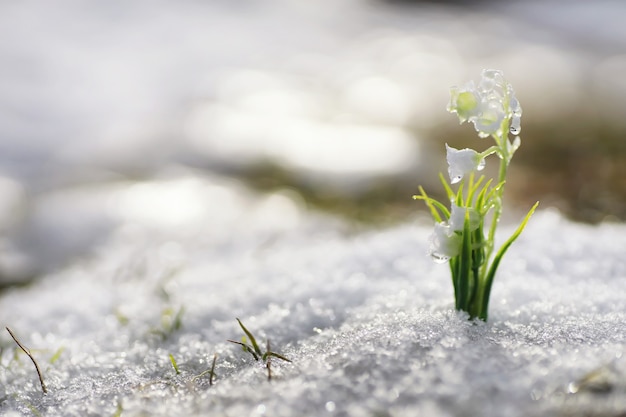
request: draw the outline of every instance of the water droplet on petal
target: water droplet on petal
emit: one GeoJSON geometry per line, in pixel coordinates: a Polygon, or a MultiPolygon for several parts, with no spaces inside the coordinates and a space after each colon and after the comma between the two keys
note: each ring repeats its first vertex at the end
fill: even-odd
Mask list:
{"type": "Polygon", "coordinates": [[[435,263],[441,264],[447,262],[450,258],[449,256],[445,256],[437,253],[433,253],[432,252],[431,257],[435,263]]]}
{"type": "Polygon", "coordinates": [[[518,135],[521,131],[521,117],[514,114],[511,120],[510,133],[514,135],[518,135]]]}

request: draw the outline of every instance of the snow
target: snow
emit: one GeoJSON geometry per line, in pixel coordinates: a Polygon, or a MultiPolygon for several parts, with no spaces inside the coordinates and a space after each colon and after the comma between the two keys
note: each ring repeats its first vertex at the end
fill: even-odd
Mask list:
{"type": "Polygon", "coordinates": [[[193,183],[202,190],[196,203],[206,209],[204,217],[193,211],[187,221],[156,223],[150,218],[141,224],[134,215],[122,221],[89,259],[71,264],[29,286],[4,291],[0,299],[0,316],[40,361],[49,393],[43,396],[32,365],[24,355],[13,356],[16,348],[6,333],[2,338],[0,409],[4,415],[29,415],[32,407],[43,415],[113,415],[120,406],[124,415],[407,415],[495,416],[572,415],[619,415],[626,410],[626,364],[623,356],[626,343],[626,294],[625,225],[589,226],[571,223],[552,210],[539,211],[507,256],[494,285],[489,323],[473,322],[454,310],[447,266],[434,263],[425,253],[431,224],[419,219],[390,229],[348,234],[339,222],[304,210],[286,195],[258,196],[240,189],[229,201],[216,179],[196,176],[143,184],[146,189],[193,183]],[[269,338],[272,349],[292,359],[292,364],[272,360],[273,379],[268,382],[265,368],[227,339],[238,340],[243,334],[235,319],[239,317],[263,344],[269,338]],[[214,385],[209,385],[208,376],[193,378],[209,368],[214,354],[218,354],[214,385]],[[182,326],[175,330],[171,321],[182,308],[182,326]],[[176,374],[168,358],[172,353],[182,373],[176,374]],[[49,361],[59,349],[63,349],[54,364],[49,361]]]}

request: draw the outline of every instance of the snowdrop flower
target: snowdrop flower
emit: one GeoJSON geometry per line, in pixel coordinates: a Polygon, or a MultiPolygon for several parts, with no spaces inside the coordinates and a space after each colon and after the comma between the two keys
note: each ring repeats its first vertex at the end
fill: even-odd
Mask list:
{"type": "Polygon", "coordinates": [[[448,222],[450,229],[455,232],[462,232],[464,228],[465,216],[467,211],[469,214],[469,225],[470,231],[474,231],[479,227],[480,223],[480,217],[478,212],[474,208],[470,207],[460,207],[453,203],[452,201],[451,208],[450,218],[448,222]]]}
{"type": "Polygon", "coordinates": [[[498,133],[505,119],[511,119],[510,129],[513,134],[519,134],[521,128],[520,123],[522,111],[511,85],[506,82],[501,71],[497,70],[484,70],[477,86],[471,81],[461,88],[452,86],[450,100],[447,108],[449,112],[457,114],[461,123],[468,121],[472,122],[480,137],[486,137],[498,133]]]}
{"type": "Polygon", "coordinates": [[[473,81],[469,81],[465,86],[461,88],[454,86],[450,89],[450,101],[447,108],[449,112],[457,114],[461,123],[478,117],[480,113],[481,98],[473,81]]]}
{"type": "Polygon", "coordinates": [[[430,243],[429,254],[436,262],[445,262],[449,259],[459,254],[462,242],[462,237],[456,233],[451,229],[450,225],[444,222],[435,224],[434,231],[430,238],[430,243]]]}
{"type": "Polygon", "coordinates": [[[490,293],[495,274],[503,256],[524,229],[538,204],[532,206],[514,233],[495,251],[495,239],[497,226],[502,213],[503,192],[508,168],[513,155],[520,145],[519,133],[522,110],[511,85],[505,80],[501,71],[484,69],[479,83],[470,82],[461,88],[453,86],[447,110],[452,113],[456,113],[461,123],[468,121],[473,123],[480,138],[491,136],[496,143],[482,152],[467,148],[459,150],[446,145],[446,157],[451,185],[463,181],[454,191],[441,174],[440,178],[451,204],[449,211],[443,203],[428,196],[422,187],[414,198],[424,200],[435,221],[434,231],[429,240],[429,253],[435,262],[441,263],[449,261],[455,298],[455,309],[467,312],[471,318],[487,320],[490,293]],[[493,154],[498,155],[500,165],[497,177],[486,180],[485,176],[466,175],[484,169],[485,158],[493,154]],[[509,133],[514,136],[513,142],[509,138],[509,133]]]}
{"type": "Polygon", "coordinates": [[[485,159],[477,152],[468,148],[460,150],[451,147],[446,144],[446,157],[448,164],[448,171],[450,178],[452,184],[459,182],[465,175],[475,171],[481,171],[485,166],[485,159]]]}

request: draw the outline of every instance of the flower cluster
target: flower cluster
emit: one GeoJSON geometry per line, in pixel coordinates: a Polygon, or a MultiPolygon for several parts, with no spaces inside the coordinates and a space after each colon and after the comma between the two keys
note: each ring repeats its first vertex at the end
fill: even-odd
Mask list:
{"type": "Polygon", "coordinates": [[[487,137],[494,134],[502,135],[502,128],[504,119],[510,119],[510,125],[511,133],[517,135],[521,129],[521,122],[522,110],[511,85],[506,82],[501,71],[497,70],[484,70],[477,87],[473,81],[468,82],[464,87],[452,87],[450,101],[447,108],[449,112],[457,114],[461,123],[468,121],[473,123],[480,137],[487,137]]]}
{"type": "Polygon", "coordinates": [[[455,293],[456,308],[467,312],[473,318],[487,319],[488,302],[493,279],[501,259],[511,244],[520,235],[538,203],[532,207],[518,228],[493,256],[496,229],[502,212],[502,201],[507,169],[513,155],[519,146],[522,110],[511,85],[505,80],[500,70],[484,70],[478,85],[471,81],[463,87],[452,87],[448,111],[457,114],[461,123],[468,121],[473,123],[480,138],[493,137],[495,144],[480,153],[472,149],[456,149],[446,145],[450,185],[441,174],[441,180],[450,201],[450,208],[427,195],[420,186],[421,194],[413,197],[425,201],[436,223],[434,232],[430,239],[430,254],[437,263],[449,261],[455,293]],[[485,168],[485,159],[495,153],[500,159],[499,173],[496,184],[492,179],[487,180],[483,174],[476,179],[476,172],[485,168]],[[509,139],[509,133],[517,136],[512,143],[509,139]],[[484,233],[485,223],[489,223],[488,234],[484,233]],[[459,183],[457,190],[453,192],[452,185],[459,183]]]}

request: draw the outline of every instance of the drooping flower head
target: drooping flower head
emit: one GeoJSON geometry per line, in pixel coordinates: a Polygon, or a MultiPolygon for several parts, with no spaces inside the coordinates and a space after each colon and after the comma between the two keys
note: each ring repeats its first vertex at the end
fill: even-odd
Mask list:
{"type": "Polygon", "coordinates": [[[460,150],[451,147],[446,144],[446,157],[448,165],[448,171],[452,185],[458,182],[466,175],[474,171],[481,171],[485,166],[485,159],[477,152],[468,148],[460,150]]]}
{"type": "Polygon", "coordinates": [[[430,238],[429,255],[437,262],[443,263],[459,254],[462,242],[462,237],[451,229],[450,225],[445,222],[435,224],[434,231],[430,238]]]}
{"type": "Polygon", "coordinates": [[[486,137],[498,133],[505,119],[510,119],[510,129],[513,134],[519,134],[522,111],[512,86],[505,80],[500,70],[483,70],[481,79],[477,85],[472,81],[461,87],[452,87],[450,101],[447,108],[449,112],[457,114],[461,123],[468,121],[472,122],[480,137],[486,137]]]}
{"type": "Polygon", "coordinates": [[[475,231],[480,225],[481,218],[477,211],[471,207],[460,207],[452,202],[451,207],[450,217],[447,222],[436,223],[433,233],[430,238],[429,255],[438,262],[444,262],[453,257],[457,256],[460,252],[462,241],[462,234],[465,225],[466,213],[469,220],[469,231],[475,231]]]}

